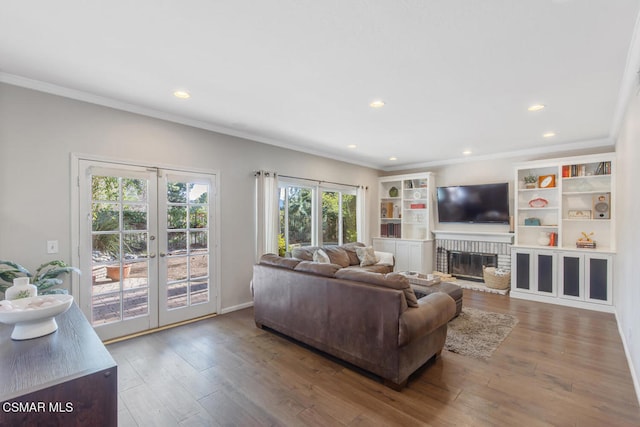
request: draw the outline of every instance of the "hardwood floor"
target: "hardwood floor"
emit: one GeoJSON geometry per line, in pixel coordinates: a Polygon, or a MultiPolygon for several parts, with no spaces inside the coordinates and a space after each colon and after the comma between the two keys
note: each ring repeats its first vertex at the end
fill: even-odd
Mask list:
{"type": "Polygon", "coordinates": [[[640,412],[614,315],[513,299],[504,296],[464,290],[464,305],[490,311],[512,313],[520,322],[488,361],[480,360],[444,351],[441,357],[411,377],[407,388],[398,393],[382,385],[377,378],[356,371],[330,358],[273,333],[255,328],[252,309],[247,309],[107,346],[118,364],[120,426],[314,425],[327,426],[347,425],[352,426],[398,425],[471,426],[640,426],[640,412]]]}

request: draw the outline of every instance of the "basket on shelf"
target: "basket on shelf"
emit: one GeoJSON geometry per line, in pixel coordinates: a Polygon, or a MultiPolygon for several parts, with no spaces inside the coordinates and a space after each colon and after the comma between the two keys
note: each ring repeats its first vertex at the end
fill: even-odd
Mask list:
{"type": "Polygon", "coordinates": [[[483,266],[483,276],[485,284],[488,288],[499,289],[503,290],[510,288],[510,280],[511,276],[509,271],[504,270],[493,267],[487,267],[483,266]]]}

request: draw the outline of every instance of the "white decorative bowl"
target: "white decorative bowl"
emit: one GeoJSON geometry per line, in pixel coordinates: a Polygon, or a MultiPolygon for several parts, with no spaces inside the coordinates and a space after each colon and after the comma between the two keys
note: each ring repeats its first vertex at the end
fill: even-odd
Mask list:
{"type": "Polygon", "coordinates": [[[55,332],[58,327],[54,317],[68,310],[73,302],[73,295],[54,294],[52,295],[44,295],[19,299],[10,301],[4,300],[0,302],[0,323],[15,324],[11,337],[13,340],[25,340],[40,337],[55,332]]]}

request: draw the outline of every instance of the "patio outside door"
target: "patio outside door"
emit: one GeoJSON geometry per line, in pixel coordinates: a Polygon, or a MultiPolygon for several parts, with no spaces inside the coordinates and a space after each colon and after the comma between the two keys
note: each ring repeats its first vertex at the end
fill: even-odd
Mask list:
{"type": "Polygon", "coordinates": [[[106,340],[152,329],[215,312],[217,291],[213,266],[215,258],[210,245],[213,235],[212,195],[215,191],[215,175],[195,174],[158,169],[79,160],[80,240],[79,252],[81,275],[79,304],[101,338],[106,340]]]}

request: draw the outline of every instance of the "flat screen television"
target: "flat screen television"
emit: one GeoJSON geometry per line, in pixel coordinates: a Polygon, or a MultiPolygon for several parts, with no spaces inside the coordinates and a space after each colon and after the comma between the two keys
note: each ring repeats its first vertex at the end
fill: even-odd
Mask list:
{"type": "Polygon", "coordinates": [[[439,222],[509,224],[509,196],[508,183],[498,183],[496,184],[468,185],[441,187],[437,187],[437,205],[439,222]]]}

